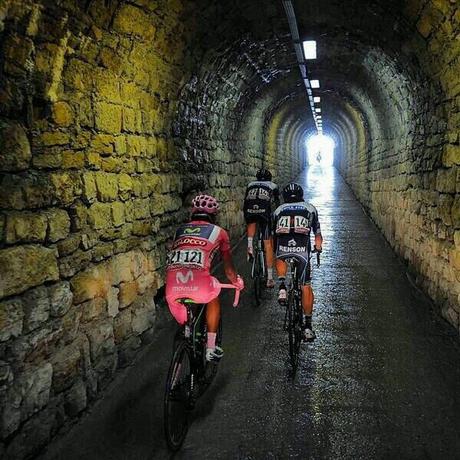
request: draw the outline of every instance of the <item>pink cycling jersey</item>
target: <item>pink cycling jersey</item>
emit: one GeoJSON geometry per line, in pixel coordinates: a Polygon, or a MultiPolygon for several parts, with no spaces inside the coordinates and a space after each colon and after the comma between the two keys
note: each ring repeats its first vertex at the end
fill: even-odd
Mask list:
{"type": "Polygon", "coordinates": [[[208,303],[219,295],[220,288],[210,273],[213,261],[219,251],[223,256],[231,253],[230,241],[227,232],[218,226],[205,221],[193,221],[181,226],[176,232],[172,248],[167,257],[166,280],[166,297],[171,313],[179,324],[185,324],[187,317],[186,308],[177,299],[187,298],[199,303],[208,303]]]}

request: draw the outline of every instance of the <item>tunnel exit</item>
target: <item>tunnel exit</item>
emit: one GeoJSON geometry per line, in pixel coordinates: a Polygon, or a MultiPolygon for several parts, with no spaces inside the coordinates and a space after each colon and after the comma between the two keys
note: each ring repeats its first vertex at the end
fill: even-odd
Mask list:
{"type": "Polygon", "coordinates": [[[306,139],[307,156],[308,164],[311,165],[318,164],[322,166],[332,166],[334,161],[334,153],[335,143],[332,138],[326,135],[320,134],[316,134],[311,136],[306,139]]]}

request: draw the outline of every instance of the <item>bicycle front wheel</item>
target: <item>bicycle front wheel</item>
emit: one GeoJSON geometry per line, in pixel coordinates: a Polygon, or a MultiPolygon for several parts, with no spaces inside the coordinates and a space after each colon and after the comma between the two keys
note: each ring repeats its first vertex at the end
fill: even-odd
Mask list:
{"type": "Polygon", "coordinates": [[[185,342],[181,342],[178,346],[173,356],[170,366],[166,382],[166,386],[164,402],[164,424],[166,440],[169,448],[175,451],[179,450],[186,436],[188,429],[188,413],[192,405],[192,374],[190,354],[185,342]]]}

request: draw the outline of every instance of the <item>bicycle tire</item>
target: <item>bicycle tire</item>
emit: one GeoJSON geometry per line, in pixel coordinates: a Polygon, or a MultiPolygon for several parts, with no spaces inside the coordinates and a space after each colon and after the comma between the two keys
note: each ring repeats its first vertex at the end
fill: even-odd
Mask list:
{"type": "Polygon", "coordinates": [[[169,369],[166,384],[164,402],[164,421],[165,437],[169,448],[174,451],[179,450],[185,439],[188,429],[188,415],[191,408],[193,398],[191,385],[192,377],[192,363],[187,344],[184,340],[177,347],[174,353],[169,369]]]}
{"type": "Polygon", "coordinates": [[[259,263],[260,271],[259,282],[261,294],[263,293],[265,288],[266,288],[267,276],[267,269],[266,271],[264,248],[262,244],[262,248],[259,254],[259,259],[260,265],[259,263]]]}
{"type": "Polygon", "coordinates": [[[254,254],[253,267],[253,285],[255,300],[255,304],[257,307],[260,306],[262,298],[262,285],[261,281],[262,275],[260,263],[260,258],[259,251],[260,250],[256,249],[254,254]]]}
{"type": "Polygon", "coordinates": [[[302,320],[303,322],[302,306],[300,296],[294,294],[293,324],[294,334],[294,357],[293,368],[296,372],[299,362],[300,348],[302,341],[302,320]]]}
{"type": "Polygon", "coordinates": [[[294,294],[292,290],[289,291],[287,306],[286,304],[287,314],[287,327],[289,346],[289,358],[291,365],[295,372],[296,366],[295,347],[294,324],[294,294]]]}

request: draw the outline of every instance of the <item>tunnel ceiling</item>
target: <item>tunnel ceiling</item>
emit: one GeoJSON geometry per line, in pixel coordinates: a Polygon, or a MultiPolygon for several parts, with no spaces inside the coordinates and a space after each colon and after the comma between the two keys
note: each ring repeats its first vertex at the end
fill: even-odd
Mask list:
{"type": "MultiPolygon", "coordinates": [[[[336,118],[337,110],[344,111],[344,117],[350,117],[350,111],[357,111],[366,124],[377,123],[375,129],[384,132],[392,128],[393,121],[388,121],[387,109],[397,97],[417,85],[424,86],[424,72],[428,71],[422,38],[415,26],[424,2],[420,1],[405,2],[399,1],[340,1],[330,0],[318,2],[294,1],[293,6],[296,13],[301,39],[316,39],[318,44],[318,60],[308,62],[310,78],[319,78],[322,87],[314,93],[322,97],[323,123],[331,129],[341,124],[340,117],[336,118]]],[[[264,88],[282,85],[283,80],[290,77],[293,86],[301,85],[301,81],[285,13],[281,1],[258,1],[251,2],[238,1],[234,2],[202,2],[203,20],[202,34],[197,37],[197,42],[204,46],[203,60],[212,66],[224,80],[237,79],[240,91],[240,104],[249,104],[262,94],[264,88]]],[[[277,90],[277,98],[283,99],[285,95],[277,90]]],[[[284,85],[286,92],[292,92],[292,88],[284,85]]],[[[308,115],[309,109],[305,98],[305,109],[308,115]]]]}

